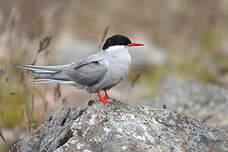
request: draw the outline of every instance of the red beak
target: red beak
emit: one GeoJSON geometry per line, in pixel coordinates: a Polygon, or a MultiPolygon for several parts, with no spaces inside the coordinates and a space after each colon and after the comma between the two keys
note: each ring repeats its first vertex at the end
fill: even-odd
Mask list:
{"type": "Polygon", "coordinates": [[[129,47],[136,46],[144,46],[144,44],[132,42],[132,43],[128,45],[129,47]]]}

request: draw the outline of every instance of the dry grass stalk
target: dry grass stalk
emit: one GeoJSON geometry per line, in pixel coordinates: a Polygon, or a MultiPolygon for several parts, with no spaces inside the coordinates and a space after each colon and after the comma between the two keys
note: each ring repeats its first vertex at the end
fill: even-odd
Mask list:
{"type": "Polygon", "coordinates": [[[134,78],[131,83],[131,87],[134,87],[136,83],[137,83],[141,76],[141,73],[138,73],[134,78]]]}
{"type": "Polygon", "coordinates": [[[2,134],[0,130],[0,136],[5,143],[6,141],[6,140],[2,134]]]}
{"type": "Polygon", "coordinates": [[[59,99],[61,97],[62,93],[61,92],[60,85],[59,82],[54,90],[54,94],[55,100],[56,102],[58,98],[59,99]]]}
{"type": "Polygon", "coordinates": [[[47,56],[49,51],[48,52],[48,48],[51,42],[52,38],[53,37],[49,36],[46,37],[41,40],[40,39],[39,48],[36,53],[36,54],[32,63],[32,65],[35,65],[36,63],[38,54],[44,51],[46,51],[45,54],[45,56],[47,56]]]}
{"type": "Polygon", "coordinates": [[[0,77],[4,75],[5,73],[3,68],[0,68],[0,77]]]}
{"type": "Polygon", "coordinates": [[[163,109],[167,109],[167,108],[166,104],[163,104],[163,109]]]}
{"type": "Polygon", "coordinates": [[[67,99],[67,97],[64,97],[62,100],[62,104],[65,104],[67,99]]]}
{"type": "Polygon", "coordinates": [[[107,27],[105,29],[103,35],[101,42],[102,43],[100,43],[98,48],[101,49],[102,49],[102,44],[103,46],[104,40],[105,40],[109,30],[109,26],[105,26],[107,27]]]}

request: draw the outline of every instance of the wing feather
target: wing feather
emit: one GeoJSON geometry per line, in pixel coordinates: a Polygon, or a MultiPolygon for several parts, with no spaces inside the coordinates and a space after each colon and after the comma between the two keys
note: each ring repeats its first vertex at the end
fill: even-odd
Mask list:
{"type": "Polygon", "coordinates": [[[78,62],[80,63],[73,66],[69,70],[69,68],[64,71],[71,79],[71,80],[76,82],[82,85],[89,86],[93,85],[97,83],[101,80],[102,80],[107,71],[107,67],[105,65],[101,64],[101,61],[105,59],[99,58],[101,59],[96,59],[92,58],[94,59],[89,59],[82,61],[84,62],[78,62]]]}

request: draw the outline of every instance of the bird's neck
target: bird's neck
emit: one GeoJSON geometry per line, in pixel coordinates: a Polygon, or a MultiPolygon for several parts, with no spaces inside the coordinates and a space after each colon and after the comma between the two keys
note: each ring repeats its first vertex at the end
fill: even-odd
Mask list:
{"type": "Polygon", "coordinates": [[[128,67],[131,63],[131,57],[128,50],[130,48],[126,46],[112,46],[105,50],[106,54],[111,58],[108,60],[114,60],[118,62],[118,64],[122,64],[125,65],[125,63],[128,67]]]}
{"type": "Polygon", "coordinates": [[[116,45],[118,46],[112,46],[108,48],[105,50],[103,50],[109,54],[111,54],[115,56],[124,55],[124,54],[129,55],[128,48],[129,50],[129,47],[121,45],[116,45]]]}

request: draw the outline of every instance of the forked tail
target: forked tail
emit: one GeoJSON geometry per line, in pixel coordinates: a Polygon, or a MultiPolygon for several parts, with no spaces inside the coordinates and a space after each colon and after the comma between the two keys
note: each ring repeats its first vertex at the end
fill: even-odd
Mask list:
{"type": "Polygon", "coordinates": [[[51,66],[42,66],[24,65],[14,65],[18,68],[26,69],[28,72],[29,73],[36,77],[35,79],[30,82],[37,83],[56,83],[71,84],[75,84],[75,82],[70,79],[70,78],[62,71],[70,65],[51,66]]]}

